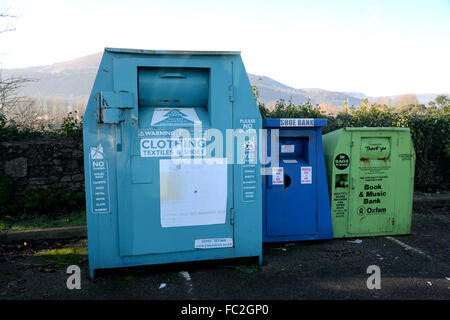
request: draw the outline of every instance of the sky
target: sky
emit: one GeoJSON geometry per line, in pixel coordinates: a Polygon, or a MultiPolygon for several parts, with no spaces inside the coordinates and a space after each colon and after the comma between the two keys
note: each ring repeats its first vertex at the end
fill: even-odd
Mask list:
{"type": "Polygon", "coordinates": [[[278,0],[274,1],[258,0],[188,0],[141,1],[135,0],[120,1],[112,0],[0,0],[0,10],[19,16],[13,19],[0,19],[0,30],[10,27],[15,31],[0,33],[0,66],[5,69],[49,64],[69,60],[101,51],[106,47],[170,50],[215,50],[240,51],[248,73],[267,76],[295,88],[319,88],[336,91],[359,92],[372,96],[394,95],[408,93],[450,93],[450,0],[407,1],[343,0],[328,1],[278,0]]]}

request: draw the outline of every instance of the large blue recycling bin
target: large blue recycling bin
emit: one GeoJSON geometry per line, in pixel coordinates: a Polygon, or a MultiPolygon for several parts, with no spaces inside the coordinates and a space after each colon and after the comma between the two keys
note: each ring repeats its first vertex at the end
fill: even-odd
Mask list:
{"type": "Polygon", "coordinates": [[[273,242],[324,239],[329,239],[333,237],[332,223],[322,141],[321,127],[326,126],[326,119],[265,119],[262,126],[267,129],[267,154],[270,162],[265,165],[266,174],[263,179],[263,242],[273,242]]]}
{"type": "Polygon", "coordinates": [[[257,147],[255,138],[262,122],[241,57],[239,52],[209,52],[163,51],[106,48],[102,59],[83,120],[89,261],[90,277],[94,277],[94,270],[110,268],[213,259],[244,257],[257,257],[262,261],[262,207],[260,165],[254,161],[257,147]],[[254,132],[254,135],[236,137],[237,143],[227,145],[224,140],[229,132],[254,132]],[[234,163],[229,155],[242,155],[243,161],[234,163]],[[184,155],[182,162],[172,158],[178,154],[184,155]],[[244,142],[239,143],[239,137],[249,139],[244,142]]]}

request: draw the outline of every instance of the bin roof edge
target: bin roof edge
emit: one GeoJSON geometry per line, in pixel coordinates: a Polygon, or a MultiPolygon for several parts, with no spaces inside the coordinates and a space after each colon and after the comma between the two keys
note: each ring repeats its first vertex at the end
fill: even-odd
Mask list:
{"type": "Polygon", "coordinates": [[[161,55],[239,55],[242,53],[239,51],[196,51],[174,50],[153,50],[141,49],[119,48],[115,48],[105,47],[105,51],[116,53],[140,54],[161,55]]]}

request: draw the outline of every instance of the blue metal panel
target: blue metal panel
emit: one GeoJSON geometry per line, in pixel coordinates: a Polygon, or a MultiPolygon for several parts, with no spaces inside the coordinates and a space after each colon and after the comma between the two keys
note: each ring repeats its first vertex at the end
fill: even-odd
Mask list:
{"type": "MultiPolygon", "coordinates": [[[[248,183],[254,187],[244,198],[244,167],[259,174],[260,164],[242,164],[230,163],[224,166],[217,164],[214,170],[193,164],[180,170],[170,166],[167,145],[178,143],[171,140],[174,130],[182,128],[191,134],[204,134],[209,129],[215,129],[222,133],[224,147],[227,129],[243,129],[243,123],[251,123],[256,131],[262,127],[262,121],[239,53],[194,53],[122,49],[105,49],[83,120],[89,256],[90,275],[93,279],[95,269],[199,260],[244,257],[257,257],[262,260],[262,231],[261,176],[257,174],[248,183]],[[216,175],[225,181],[221,194],[225,205],[222,216],[199,222],[182,215],[172,219],[172,209],[177,209],[177,197],[193,200],[179,205],[193,206],[202,194],[208,194],[208,183],[216,182],[216,175]],[[200,180],[194,181],[187,176],[188,171],[200,180]],[[201,123],[200,129],[195,129],[193,123],[201,123]],[[168,207],[166,196],[171,201],[168,207]]],[[[229,150],[217,151],[213,157],[223,160],[229,150]]],[[[203,145],[208,145],[212,140],[207,136],[197,141],[203,145]]],[[[204,163],[201,154],[192,156],[204,163]]],[[[193,139],[186,142],[196,144],[197,140],[193,139]]],[[[234,155],[240,146],[234,145],[234,155]]],[[[214,200],[211,195],[204,199],[214,200]]],[[[220,183],[212,186],[219,189],[220,183]]]]}
{"type": "Polygon", "coordinates": [[[139,107],[207,107],[209,88],[209,69],[195,68],[140,68],[138,72],[139,94],[139,107]]]}
{"type": "Polygon", "coordinates": [[[276,176],[270,174],[264,177],[263,184],[263,241],[270,242],[322,239],[331,239],[333,235],[327,185],[321,131],[321,127],[326,125],[326,119],[265,119],[263,125],[267,130],[267,152],[269,157],[274,155],[270,137],[274,129],[278,130],[278,144],[279,163],[269,162],[266,167],[275,167],[276,172],[282,172],[282,182],[276,180],[276,176]]]}

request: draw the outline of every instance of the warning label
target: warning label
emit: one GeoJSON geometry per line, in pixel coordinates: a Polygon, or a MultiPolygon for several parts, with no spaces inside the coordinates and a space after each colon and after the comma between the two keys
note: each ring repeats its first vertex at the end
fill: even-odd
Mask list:
{"type": "Polygon", "coordinates": [[[240,124],[241,124],[243,129],[245,130],[252,129],[255,127],[256,123],[256,119],[240,119],[240,124]]]}
{"type": "Polygon", "coordinates": [[[301,167],[301,184],[312,184],[312,167],[310,166],[306,167],[301,167]]]}
{"type": "Polygon", "coordinates": [[[91,200],[92,212],[97,214],[100,213],[110,213],[110,199],[109,188],[108,163],[104,156],[103,148],[100,144],[99,146],[93,147],[90,148],[90,160],[89,164],[90,176],[90,182],[91,200]]]}
{"type": "Polygon", "coordinates": [[[257,182],[256,173],[256,165],[251,165],[247,164],[242,166],[242,201],[255,201],[256,199],[257,182]]]}
{"type": "Polygon", "coordinates": [[[275,185],[284,185],[284,172],[283,167],[272,167],[272,184],[275,185]]]}
{"type": "Polygon", "coordinates": [[[348,202],[348,193],[346,192],[334,192],[333,197],[333,208],[332,208],[335,215],[335,217],[344,217],[346,212],[347,212],[348,202]]]}

